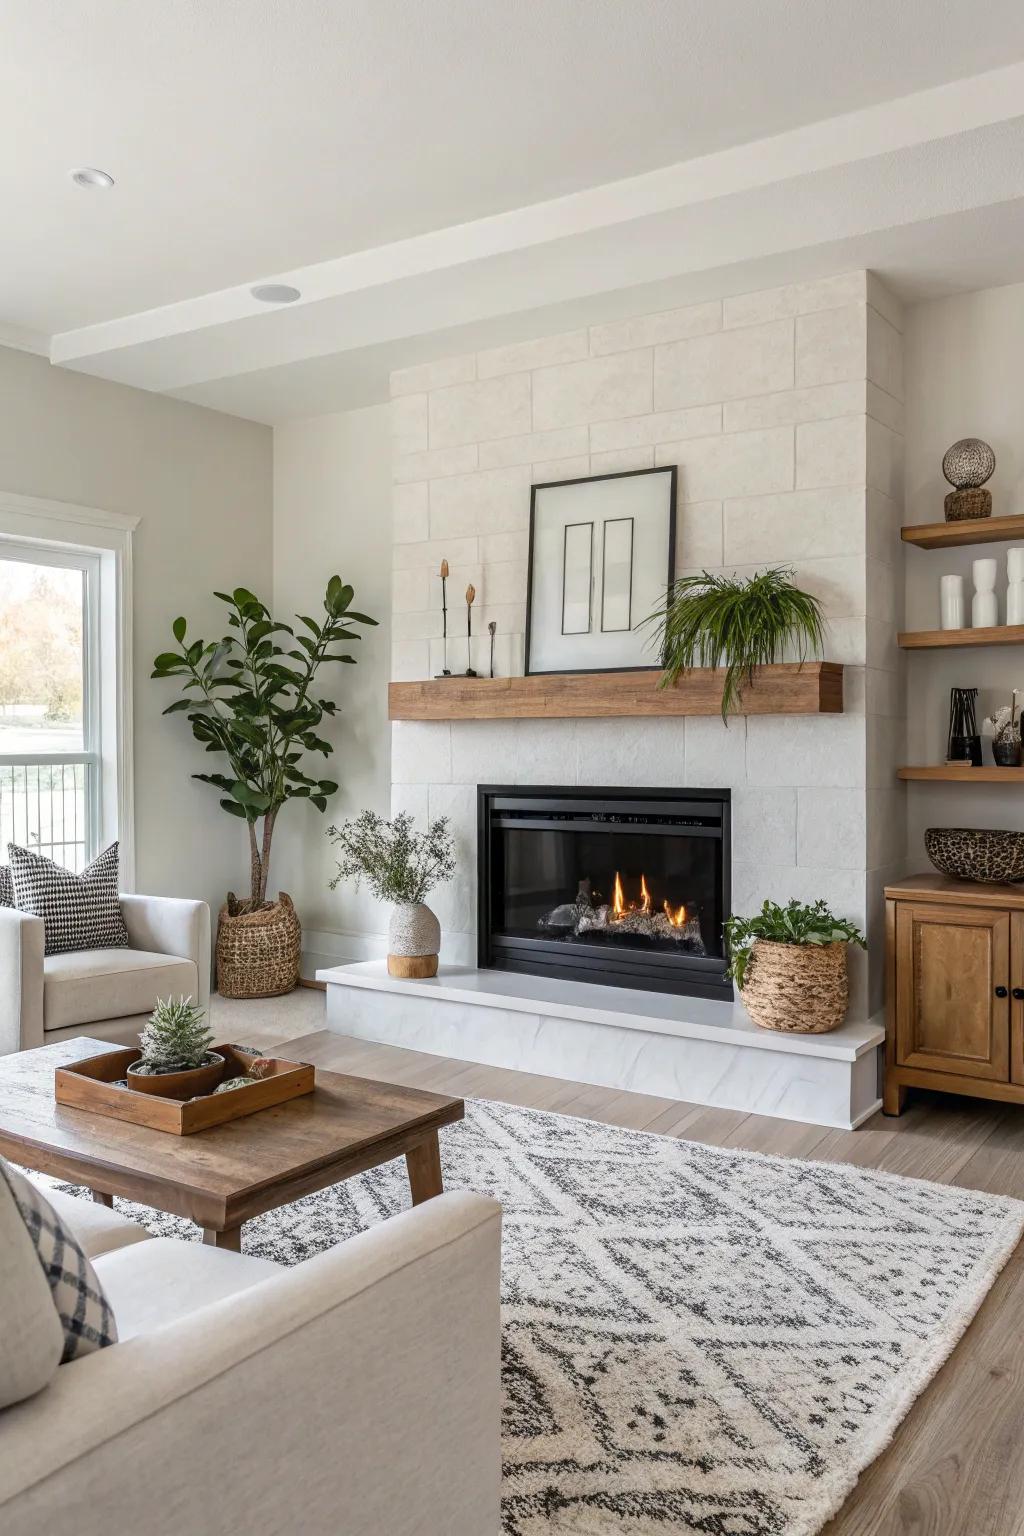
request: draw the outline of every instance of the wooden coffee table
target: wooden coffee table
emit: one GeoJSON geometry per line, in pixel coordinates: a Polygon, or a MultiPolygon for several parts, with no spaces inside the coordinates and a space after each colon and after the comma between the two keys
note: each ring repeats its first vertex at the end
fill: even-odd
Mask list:
{"type": "Polygon", "coordinates": [[[55,1103],[54,1068],[118,1047],[82,1037],[0,1058],[0,1153],[11,1161],[92,1189],[95,1199],[110,1205],[114,1194],[196,1222],[206,1242],[238,1251],[244,1221],[404,1154],[414,1205],[443,1192],[438,1130],[464,1117],[463,1100],[317,1069],[314,1093],[184,1138],[55,1103]]]}

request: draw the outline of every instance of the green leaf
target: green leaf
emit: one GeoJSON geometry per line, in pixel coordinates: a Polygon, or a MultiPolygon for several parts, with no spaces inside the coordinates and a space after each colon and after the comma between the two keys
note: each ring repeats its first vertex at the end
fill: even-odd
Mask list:
{"type": "Polygon", "coordinates": [[[346,613],[346,622],[358,622],[376,627],[379,621],[374,618],[349,609],[346,613]]]}
{"type": "Polygon", "coordinates": [[[311,617],[304,615],[298,615],[300,621],[308,627],[315,635],[319,637],[321,630],[320,625],[311,617]]]}
{"type": "Polygon", "coordinates": [[[270,806],[270,799],[264,792],[252,788],[242,781],[236,780],[231,787],[231,794],[234,800],[246,807],[262,813],[270,806]]]}
{"type": "Polygon", "coordinates": [[[183,641],[186,631],[187,625],[185,617],[180,616],[175,618],[172,624],[172,632],[175,639],[179,644],[183,641]]]}
{"type": "MultiPolygon", "coordinates": [[[[222,809],[237,817],[248,820],[252,819],[243,807],[231,799],[222,798],[219,802],[222,809]]],[[[192,777],[200,777],[197,774],[192,777]]]]}
{"type": "Polygon", "coordinates": [[[197,708],[196,701],[188,699],[180,699],[167,706],[161,713],[167,715],[197,708]]]}
{"type": "Polygon", "coordinates": [[[242,587],[239,587],[233,590],[232,599],[233,603],[240,609],[248,605],[258,604],[258,600],[252,592],[242,587]]]}
{"type": "Polygon", "coordinates": [[[325,812],[327,807],[327,800],[321,795],[314,795],[316,794],[310,796],[311,801],[321,812],[325,812]]]}
{"type": "Polygon", "coordinates": [[[337,783],[327,780],[321,780],[319,783],[319,789],[322,796],[329,796],[337,792],[339,787],[337,783]]]}
{"type": "Polygon", "coordinates": [[[156,669],[162,671],[174,668],[179,670],[183,668],[184,664],[182,656],[178,653],[165,652],[158,655],[155,659],[153,664],[156,669]]]}
{"type": "Polygon", "coordinates": [[[231,595],[220,591],[214,591],[213,595],[220,600],[231,606],[234,606],[234,600],[231,595]]]}

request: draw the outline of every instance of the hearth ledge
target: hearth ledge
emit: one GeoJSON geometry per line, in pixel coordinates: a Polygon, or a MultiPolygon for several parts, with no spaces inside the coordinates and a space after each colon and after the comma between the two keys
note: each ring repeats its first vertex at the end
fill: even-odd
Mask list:
{"type": "Polygon", "coordinates": [[[878,1049],[885,1038],[880,1020],[848,1023],[828,1035],[785,1035],[759,1029],[739,1004],[456,966],[442,966],[436,978],[405,982],[390,977],[382,960],[318,969],[317,979],[326,983],[328,1027],[336,1032],[462,1060],[833,1127],[854,1128],[878,1109],[878,1049]]]}

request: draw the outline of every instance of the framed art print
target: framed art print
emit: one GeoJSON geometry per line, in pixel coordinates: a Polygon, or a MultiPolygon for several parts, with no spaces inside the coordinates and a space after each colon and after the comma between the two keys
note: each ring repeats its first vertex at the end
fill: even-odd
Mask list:
{"type": "Polygon", "coordinates": [[[660,659],[653,653],[652,627],[639,627],[662,603],[674,572],[676,466],[536,485],[532,486],[526,628],[526,673],[658,669],[660,659]]]}

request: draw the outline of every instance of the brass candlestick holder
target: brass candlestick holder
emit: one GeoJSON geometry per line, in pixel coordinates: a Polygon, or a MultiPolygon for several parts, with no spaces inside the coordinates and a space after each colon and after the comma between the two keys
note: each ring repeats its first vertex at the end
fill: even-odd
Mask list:
{"type": "Polygon", "coordinates": [[[472,657],[471,651],[472,631],[471,623],[472,615],[472,607],[476,594],[474,586],[469,584],[466,590],[467,616],[467,666],[465,674],[468,678],[478,676],[477,672],[471,666],[472,657]]]}
{"type": "Polygon", "coordinates": [[[439,574],[442,590],[443,644],[443,663],[441,673],[437,674],[438,677],[448,677],[452,675],[447,665],[447,605],[446,594],[447,580],[449,576],[449,565],[447,559],[441,559],[439,574]]]}
{"type": "Polygon", "coordinates": [[[489,676],[493,680],[495,675],[494,668],[495,635],[496,635],[497,622],[492,620],[487,625],[490,638],[489,657],[489,676]]]}

